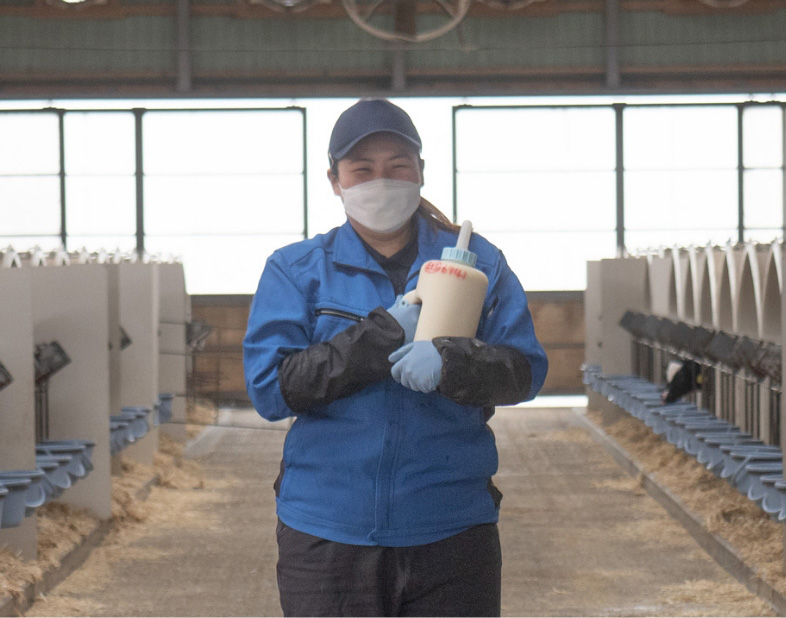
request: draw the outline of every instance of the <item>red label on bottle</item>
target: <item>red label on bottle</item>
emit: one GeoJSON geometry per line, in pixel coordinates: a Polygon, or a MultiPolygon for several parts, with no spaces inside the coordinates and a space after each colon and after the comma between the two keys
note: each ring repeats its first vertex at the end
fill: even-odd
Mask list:
{"type": "Polygon", "coordinates": [[[424,266],[425,273],[440,273],[454,276],[461,279],[466,279],[467,275],[466,270],[453,265],[448,264],[438,261],[428,261],[424,266]]]}

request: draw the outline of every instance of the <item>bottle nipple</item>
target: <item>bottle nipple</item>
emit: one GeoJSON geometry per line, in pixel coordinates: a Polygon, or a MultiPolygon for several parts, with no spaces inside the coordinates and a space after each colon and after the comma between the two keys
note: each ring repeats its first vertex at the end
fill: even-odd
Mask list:
{"type": "Polygon", "coordinates": [[[469,243],[472,232],[472,222],[466,219],[462,224],[458,237],[456,247],[445,247],[442,252],[441,259],[458,262],[474,268],[477,260],[477,255],[468,250],[469,243]]]}

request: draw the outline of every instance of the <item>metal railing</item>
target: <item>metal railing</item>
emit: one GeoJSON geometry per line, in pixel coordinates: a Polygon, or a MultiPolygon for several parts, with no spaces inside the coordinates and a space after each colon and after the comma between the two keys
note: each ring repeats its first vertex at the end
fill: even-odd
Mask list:
{"type": "Polygon", "coordinates": [[[700,386],[686,395],[687,399],[719,418],[734,424],[771,445],[781,445],[781,346],[772,342],[762,341],[652,315],[628,311],[619,324],[632,335],[632,364],[634,374],[656,384],[666,385],[669,363],[695,362],[699,368],[700,386]]]}

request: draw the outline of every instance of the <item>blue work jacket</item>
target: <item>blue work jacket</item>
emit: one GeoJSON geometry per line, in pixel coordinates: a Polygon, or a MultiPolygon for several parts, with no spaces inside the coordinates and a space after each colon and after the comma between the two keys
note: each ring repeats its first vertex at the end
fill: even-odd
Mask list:
{"type": "MultiPolygon", "coordinates": [[[[244,347],[244,365],[247,390],[258,414],[271,421],[296,416],[285,441],[281,475],[277,483],[277,514],[286,525],[311,535],[338,542],[361,545],[410,546],[438,541],[478,524],[498,521],[499,494],[490,482],[499,465],[495,443],[484,407],[460,405],[437,392],[423,394],[401,386],[388,375],[352,394],[297,414],[288,407],[278,383],[278,368],[285,357],[318,343],[328,341],[378,308],[391,306],[395,299],[392,283],[348,222],[326,233],[277,250],[268,259],[252,304],[244,347]]],[[[532,379],[527,399],[533,398],[542,386],[547,370],[546,356],[536,338],[525,293],[500,251],[477,233],[472,235],[469,249],[477,254],[477,267],[490,279],[477,336],[483,343],[513,347],[529,360],[532,379]]],[[[422,263],[441,257],[442,249],[456,244],[458,234],[431,226],[418,215],[418,254],[407,279],[407,291],[415,288],[422,263]]]]}

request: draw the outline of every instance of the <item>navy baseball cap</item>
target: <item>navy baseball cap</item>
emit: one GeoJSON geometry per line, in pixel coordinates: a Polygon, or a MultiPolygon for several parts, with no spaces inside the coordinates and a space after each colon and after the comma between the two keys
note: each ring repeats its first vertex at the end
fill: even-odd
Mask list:
{"type": "Polygon", "coordinates": [[[330,138],[328,155],[331,166],[346,156],[353,147],[364,138],[374,133],[383,132],[391,132],[404,138],[415,146],[420,153],[422,146],[420,137],[410,117],[404,110],[385,99],[362,99],[341,113],[335,124],[330,138]]]}

